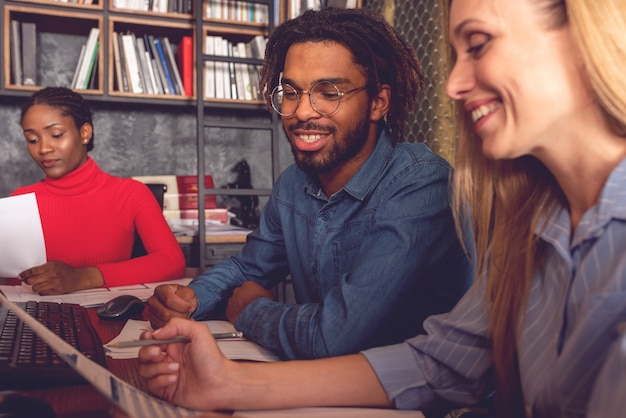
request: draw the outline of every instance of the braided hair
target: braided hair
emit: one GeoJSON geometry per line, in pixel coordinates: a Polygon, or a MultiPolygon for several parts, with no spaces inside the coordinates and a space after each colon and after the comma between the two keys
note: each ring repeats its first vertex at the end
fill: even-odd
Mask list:
{"type": "Polygon", "coordinates": [[[409,113],[412,109],[418,95],[424,87],[424,75],[420,64],[411,46],[388,25],[382,16],[366,9],[347,9],[328,7],[317,11],[309,10],[300,16],[279,25],[269,38],[266,48],[264,62],[260,72],[260,90],[265,92],[265,97],[269,110],[271,105],[270,93],[279,82],[288,49],[293,43],[332,41],[341,44],[351,51],[356,65],[361,66],[368,83],[367,93],[373,98],[383,84],[389,84],[392,98],[385,123],[394,144],[403,140],[404,127],[409,113]]]}
{"type": "MultiPolygon", "coordinates": [[[[20,122],[21,123],[27,111],[34,105],[45,105],[62,110],[63,115],[69,116],[73,119],[75,126],[79,129],[86,123],[93,126],[92,113],[84,98],[79,94],[68,88],[62,87],[45,87],[29,97],[22,107],[20,122]]],[[[91,151],[94,147],[94,135],[93,133],[87,145],[87,151],[91,151]]]]}

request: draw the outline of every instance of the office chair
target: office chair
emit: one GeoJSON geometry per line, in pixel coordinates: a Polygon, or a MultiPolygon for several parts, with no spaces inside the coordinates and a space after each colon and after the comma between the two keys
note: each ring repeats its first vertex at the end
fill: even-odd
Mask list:
{"type": "MultiPolygon", "coordinates": [[[[164,201],[164,195],[167,190],[167,186],[165,184],[147,183],[146,185],[150,190],[159,204],[160,207],[163,211],[164,201]]],[[[134,258],[148,254],[146,250],[137,231],[135,229],[135,237],[131,254],[131,258],[134,258]]]]}

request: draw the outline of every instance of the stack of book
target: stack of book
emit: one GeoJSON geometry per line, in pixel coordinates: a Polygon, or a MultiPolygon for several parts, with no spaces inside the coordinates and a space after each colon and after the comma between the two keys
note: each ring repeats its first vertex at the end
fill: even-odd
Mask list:
{"type": "Polygon", "coordinates": [[[161,95],[175,95],[192,96],[193,86],[192,74],[193,70],[193,49],[191,36],[184,36],[175,50],[167,37],[157,37],[152,35],[136,36],[133,32],[121,33],[113,32],[111,40],[113,48],[114,56],[116,91],[161,95]]]}
{"type": "MultiPolygon", "coordinates": [[[[197,176],[193,175],[157,175],[155,176],[133,176],[134,179],[147,184],[163,184],[167,187],[164,194],[163,207],[163,213],[166,219],[198,219],[198,187],[197,176]]],[[[228,210],[225,208],[217,208],[217,200],[215,195],[205,195],[205,219],[224,223],[228,223],[228,210]]],[[[214,183],[211,175],[205,175],[205,188],[214,188],[214,183]]]]}
{"type": "MultiPolygon", "coordinates": [[[[204,88],[205,98],[216,99],[262,100],[262,98],[258,90],[259,82],[259,66],[254,64],[214,61],[206,61],[204,65],[204,88]]],[[[244,58],[263,59],[267,39],[261,35],[257,35],[248,42],[239,42],[235,44],[220,36],[207,34],[205,42],[205,51],[206,55],[238,57],[244,58]]]]}

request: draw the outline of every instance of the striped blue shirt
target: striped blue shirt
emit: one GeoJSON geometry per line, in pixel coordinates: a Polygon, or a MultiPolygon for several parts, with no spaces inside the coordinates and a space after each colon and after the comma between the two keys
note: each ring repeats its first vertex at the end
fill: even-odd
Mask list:
{"type": "MultiPolygon", "coordinates": [[[[569,212],[563,208],[552,216],[539,236],[548,244],[546,263],[533,279],[518,349],[522,387],[527,408],[534,417],[577,417],[585,415],[589,397],[610,347],[619,337],[618,324],[626,319],[626,159],[613,170],[605,185],[598,203],[586,212],[572,237],[569,212]]],[[[372,349],[364,352],[389,396],[400,409],[428,409],[438,397],[462,405],[472,405],[494,389],[488,321],[488,305],[484,297],[484,280],[477,280],[475,285],[450,313],[429,318],[424,324],[428,334],[411,339],[402,344],[372,349]]]]}

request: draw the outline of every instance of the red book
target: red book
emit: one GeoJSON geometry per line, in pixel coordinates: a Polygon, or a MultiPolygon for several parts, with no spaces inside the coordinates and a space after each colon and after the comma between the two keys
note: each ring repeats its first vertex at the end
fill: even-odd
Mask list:
{"type": "Polygon", "coordinates": [[[186,96],[193,96],[193,42],[191,36],[183,36],[178,46],[178,51],[177,58],[184,90],[186,96]]]}
{"type": "MultiPolygon", "coordinates": [[[[198,209],[198,187],[197,176],[193,175],[184,175],[180,176],[176,176],[179,196],[179,209],[183,210],[190,209],[198,209]]],[[[216,208],[216,195],[205,195],[205,209],[209,209],[216,208]]],[[[205,188],[214,188],[213,180],[211,175],[205,175],[205,188]]]]}

